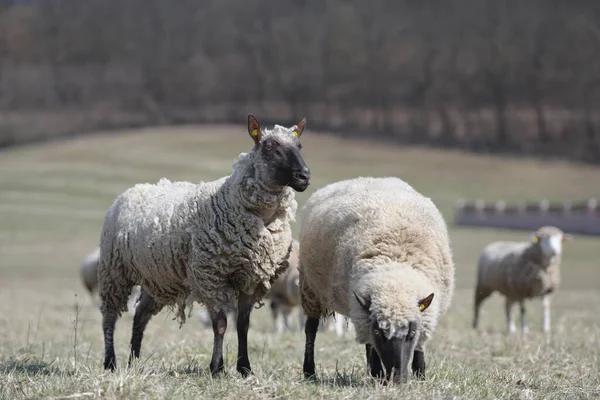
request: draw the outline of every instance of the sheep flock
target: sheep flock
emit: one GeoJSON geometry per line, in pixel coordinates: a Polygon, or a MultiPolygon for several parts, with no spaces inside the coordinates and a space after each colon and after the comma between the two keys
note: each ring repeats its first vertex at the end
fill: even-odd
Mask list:
{"type": "MultiPolygon", "coordinates": [[[[247,128],[253,146],[234,160],[230,174],[211,182],[172,182],[164,177],[155,184],[139,183],[118,195],[106,213],[96,248],[80,263],[80,278],[102,316],[104,343],[104,368],[113,372],[117,367],[114,337],[115,325],[124,312],[134,316],[128,365],[140,356],[144,331],[152,318],[165,308],[171,309],[181,327],[191,317],[213,333],[213,349],[208,369],[215,377],[224,371],[223,347],[228,325],[237,332],[238,349],[236,370],[244,377],[253,374],[247,347],[252,309],[269,301],[274,334],[304,335],[304,357],[302,365],[305,379],[316,378],[315,349],[318,332],[335,329],[338,338],[350,332],[364,349],[366,372],[385,384],[404,384],[412,377],[426,380],[427,342],[434,337],[438,324],[452,304],[455,284],[455,261],[445,219],[432,200],[398,177],[358,177],[313,187],[311,169],[303,157],[301,140],[306,124],[306,118],[291,126],[274,125],[272,129],[263,127],[249,114],[247,128]],[[299,210],[295,195],[311,187],[314,191],[299,210]],[[292,227],[299,216],[299,238],[293,238],[292,227]],[[195,302],[203,308],[192,313],[195,302]]],[[[472,328],[478,329],[483,301],[496,291],[505,297],[507,333],[514,334],[513,305],[520,305],[521,330],[527,332],[525,301],[540,298],[543,305],[543,332],[550,333],[550,300],[559,288],[563,243],[572,237],[554,226],[544,226],[534,232],[529,242],[492,242],[481,251],[475,280],[472,328]]]]}

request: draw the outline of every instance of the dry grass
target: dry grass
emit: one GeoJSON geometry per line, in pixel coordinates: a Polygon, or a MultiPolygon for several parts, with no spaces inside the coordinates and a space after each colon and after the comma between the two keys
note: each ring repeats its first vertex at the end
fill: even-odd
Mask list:
{"type": "MultiPolygon", "coordinates": [[[[424,398],[498,398],[531,399],[598,398],[600,394],[600,319],[596,316],[600,301],[600,274],[597,268],[599,239],[579,236],[565,249],[563,283],[553,302],[553,335],[547,343],[540,333],[541,308],[538,300],[529,305],[531,334],[506,336],[501,299],[496,295],[484,305],[481,332],[470,330],[474,263],[482,245],[499,238],[527,238],[526,232],[450,228],[457,267],[457,292],[451,309],[442,321],[427,353],[429,379],[400,388],[379,386],[365,377],[364,350],[349,336],[340,340],[330,333],[320,333],[317,339],[317,370],[320,380],[313,384],[301,380],[303,334],[296,333],[274,336],[266,307],[254,312],[249,338],[251,362],[256,375],[244,381],[235,371],[236,340],[232,330],[226,335],[228,376],[214,380],[206,373],[212,345],[212,334],[193,318],[181,330],[166,311],[151,321],[142,349],[142,360],[133,370],[121,369],[113,374],[102,371],[103,345],[99,315],[77,277],[80,262],[96,243],[103,215],[116,195],[134,183],[165,177],[195,181],[213,179],[227,173],[235,156],[249,148],[251,142],[242,127],[183,127],[175,129],[148,129],[118,136],[96,136],[0,152],[0,338],[0,398],[253,398],[424,398]]],[[[362,175],[398,175],[432,198],[451,223],[454,200],[458,197],[493,199],[585,198],[599,193],[600,169],[539,161],[481,157],[460,153],[380,146],[313,134],[306,132],[304,157],[313,171],[314,183],[308,191],[297,196],[300,206],[315,189],[331,181],[362,175]]],[[[121,368],[126,358],[132,317],[125,314],[117,326],[116,350],[121,368]]]]}

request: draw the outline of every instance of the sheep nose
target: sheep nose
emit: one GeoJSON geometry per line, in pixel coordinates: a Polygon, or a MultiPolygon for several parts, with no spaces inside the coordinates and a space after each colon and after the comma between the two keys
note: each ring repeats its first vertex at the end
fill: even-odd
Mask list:
{"type": "Polygon", "coordinates": [[[310,170],[306,167],[305,167],[300,171],[295,171],[293,174],[293,178],[300,181],[309,181],[310,179],[310,170]]]}

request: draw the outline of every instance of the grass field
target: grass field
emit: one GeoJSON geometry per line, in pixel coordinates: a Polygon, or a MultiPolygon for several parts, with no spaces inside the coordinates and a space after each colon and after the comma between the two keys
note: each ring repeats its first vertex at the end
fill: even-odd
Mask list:
{"type": "MultiPolygon", "coordinates": [[[[449,223],[457,271],[457,288],[452,307],[442,321],[427,351],[428,377],[424,382],[412,381],[404,387],[384,387],[365,377],[364,348],[355,343],[350,333],[340,340],[332,333],[318,333],[316,357],[319,380],[315,383],[304,382],[301,374],[304,334],[295,332],[274,336],[267,306],[254,312],[249,337],[251,362],[256,375],[244,380],[235,372],[236,336],[231,329],[226,336],[228,376],[213,380],[207,372],[213,335],[193,318],[180,329],[166,311],[151,320],[142,349],[142,360],[135,368],[108,374],[102,370],[103,348],[99,311],[93,307],[77,275],[80,262],[96,244],[104,214],[116,195],[137,182],[154,182],[164,176],[173,180],[208,181],[229,173],[233,159],[252,144],[243,125],[232,127],[220,126],[161,128],[124,132],[120,135],[97,135],[0,152],[0,399],[37,398],[238,398],[412,398],[416,399],[485,398],[520,399],[600,398],[600,239],[578,236],[566,245],[563,266],[563,284],[553,300],[552,338],[547,343],[541,333],[541,306],[538,300],[529,305],[530,334],[506,336],[501,297],[494,295],[483,307],[481,331],[470,329],[475,263],[480,249],[490,241],[502,238],[527,239],[529,233],[481,229],[457,229],[451,225],[454,202],[458,197],[511,200],[548,198],[553,200],[586,198],[600,195],[600,169],[558,162],[486,157],[463,153],[376,145],[315,134],[309,129],[303,136],[305,160],[313,172],[313,185],[297,197],[300,207],[313,191],[329,182],[361,175],[399,176],[436,201],[449,223]]],[[[117,325],[116,349],[121,368],[127,356],[132,317],[125,314],[117,325]]]]}

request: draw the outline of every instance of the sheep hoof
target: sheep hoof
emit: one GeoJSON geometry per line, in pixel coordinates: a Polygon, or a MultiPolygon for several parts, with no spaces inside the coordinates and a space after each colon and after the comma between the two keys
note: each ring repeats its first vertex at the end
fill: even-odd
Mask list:
{"type": "Polygon", "coordinates": [[[245,378],[253,374],[251,368],[249,364],[247,365],[242,365],[244,366],[238,365],[237,367],[237,371],[241,374],[243,378],[245,378]]]}
{"type": "Polygon", "coordinates": [[[112,372],[114,372],[116,368],[116,361],[113,359],[107,358],[104,363],[104,368],[105,370],[109,370],[112,372]]]}
{"type": "Polygon", "coordinates": [[[316,376],[314,363],[306,363],[306,361],[303,367],[303,372],[305,379],[313,381],[316,380],[316,376]]]}
{"type": "Polygon", "coordinates": [[[221,364],[215,366],[211,364],[210,367],[211,373],[213,377],[216,377],[220,375],[224,372],[224,366],[225,365],[221,364]]]}

